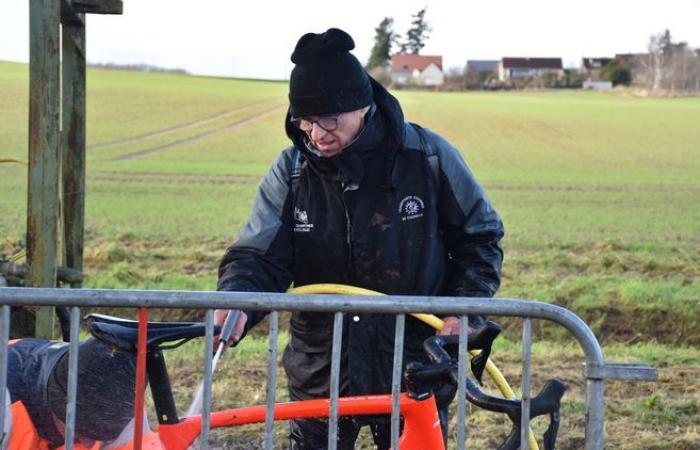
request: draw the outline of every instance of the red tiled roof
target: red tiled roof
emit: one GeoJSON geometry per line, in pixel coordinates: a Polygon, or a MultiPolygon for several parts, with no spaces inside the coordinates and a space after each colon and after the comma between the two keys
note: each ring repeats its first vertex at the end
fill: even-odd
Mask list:
{"type": "Polygon", "coordinates": [[[442,56],[434,55],[423,55],[401,54],[397,54],[392,57],[392,62],[391,67],[392,71],[404,71],[417,69],[422,72],[426,68],[433,62],[442,71],[442,56]]]}
{"type": "Polygon", "coordinates": [[[529,58],[507,57],[502,58],[503,67],[506,69],[510,68],[533,69],[562,69],[562,58],[529,58]]]}

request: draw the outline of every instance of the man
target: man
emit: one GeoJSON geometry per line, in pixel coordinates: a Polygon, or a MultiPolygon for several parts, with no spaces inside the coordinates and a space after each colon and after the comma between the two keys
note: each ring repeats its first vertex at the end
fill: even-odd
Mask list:
{"type": "MultiPolygon", "coordinates": [[[[321,34],[308,33],[300,38],[291,58],[295,65],[290,77],[289,110],[284,126],[293,145],[282,152],[259,187],[248,224],[220,262],[218,290],[234,291],[284,291],[293,283],[298,286],[314,283],[344,283],[392,294],[491,297],[500,285],[502,222],[457,151],[438,135],[405,122],[399,102],[368,75],[350,51],[355,47],[351,36],[333,28],[321,34]]],[[[383,315],[356,314],[345,323],[341,395],[390,393],[394,342],[394,319],[383,315]]],[[[328,397],[333,314],[294,312],[290,321],[291,338],[283,357],[291,400],[328,397]]],[[[384,418],[361,421],[355,418],[339,421],[339,448],[352,448],[360,426],[368,422],[379,449],[390,447],[390,422],[384,418]]],[[[327,447],[327,424],[320,420],[293,420],[290,437],[292,449],[318,449],[327,447]]],[[[409,316],[406,323],[405,362],[423,360],[422,342],[435,331],[409,316]]],[[[233,336],[236,340],[262,318],[262,313],[242,313],[233,336]]],[[[457,334],[459,322],[456,317],[445,317],[444,334],[457,334]]],[[[227,311],[217,311],[216,322],[223,323],[227,311]]],[[[473,317],[472,326],[477,327],[482,318],[473,317]]]]}
{"type": "MultiPolygon", "coordinates": [[[[63,446],[65,438],[65,426],[69,351],[69,344],[38,339],[19,339],[11,342],[9,346],[7,387],[11,406],[6,409],[6,416],[12,416],[7,442],[9,450],[38,449],[51,449],[63,446]]],[[[134,403],[135,355],[114,349],[95,339],[90,339],[80,344],[78,363],[78,382],[75,427],[76,449],[100,448],[98,441],[121,441],[120,436],[133,419],[134,403]]]]}

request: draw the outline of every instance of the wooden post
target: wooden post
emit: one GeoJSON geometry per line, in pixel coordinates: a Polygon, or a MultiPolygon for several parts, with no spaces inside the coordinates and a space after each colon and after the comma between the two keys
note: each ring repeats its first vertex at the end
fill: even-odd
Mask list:
{"type": "MultiPolygon", "coordinates": [[[[85,185],[85,133],[86,107],[85,101],[86,75],[85,40],[85,14],[77,13],[77,21],[73,21],[69,24],[64,23],[62,29],[62,51],[63,55],[62,70],[63,101],[62,116],[63,125],[62,136],[62,165],[65,266],[82,272],[83,266],[85,185]]],[[[73,282],[70,287],[77,288],[82,287],[80,282],[73,282]]]]}
{"type": "MultiPolygon", "coordinates": [[[[66,266],[82,271],[83,261],[85,172],[85,100],[86,94],[85,13],[110,14],[122,14],[123,8],[122,0],[30,0],[30,84],[29,107],[29,159],[27,225],[27,259],[30,269],[26,285],[37,287],[55,287],[59,260],[57,240],[59,197],[63,197],[63,232],[66,266]],[[61,62],[59,31],[63,23],[63,97],[61,93],[59,73],[61,62]],[[60,131],[61,119],[61,100],[63,100],[63,136],[60,131]],[[63,189],[60,193],[59,180],[63,180],[63,189]]],[[[35,337],[54,338],[54,308],[39,308],[35,320],[35,337]]],[[[71,287],[80,287],[81,282],[72,282],[71,287]]]]}
{"type": "MultiPolygon", "coordinates": [[[[27,258],[30,268],[27,285],[38,287],[54,287],[56,283],[56,247],[58,184],[60,169],[59,146],[59,121],[60,101],[59,68],[60,57],[59,50],[60,0],[30,0],[30,80],[29,103],[29,157],[27,233],[27,258]]],[[[39,308],[36,315],[35,331],[37,337],[52,338],[54,329],[54,308],[39,308]]]]}

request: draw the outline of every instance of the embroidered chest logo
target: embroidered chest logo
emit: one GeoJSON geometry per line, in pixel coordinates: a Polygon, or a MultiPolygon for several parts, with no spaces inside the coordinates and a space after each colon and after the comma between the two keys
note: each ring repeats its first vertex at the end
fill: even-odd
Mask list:
{"type": "Polygon", "coordinates": [[[423,217],[424,208],[424,204],[423,200],[416,196],[408,196],[401,200],[399,206],[398,211],[403,221],[411,220],[416,219],[423,217]]]}
{"type": "Polygon", "coordinates": [[[314,226],[311,222],[310,224],[309,221],[307,212],[296,207],[295,206],[294,213],[294,218],[295,222],[294,232],[310,232],[314,226]]]}

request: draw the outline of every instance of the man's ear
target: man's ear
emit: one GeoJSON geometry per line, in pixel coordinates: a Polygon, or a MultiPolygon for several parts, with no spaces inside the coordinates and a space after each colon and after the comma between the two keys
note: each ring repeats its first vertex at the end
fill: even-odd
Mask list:
{"type": "Polygon", "coordinates": [[[361,116],[363,119],[369,110],[370,110],[371,106],[372,105],[367,105],[367,106],[361,109],[361,116]]]}

